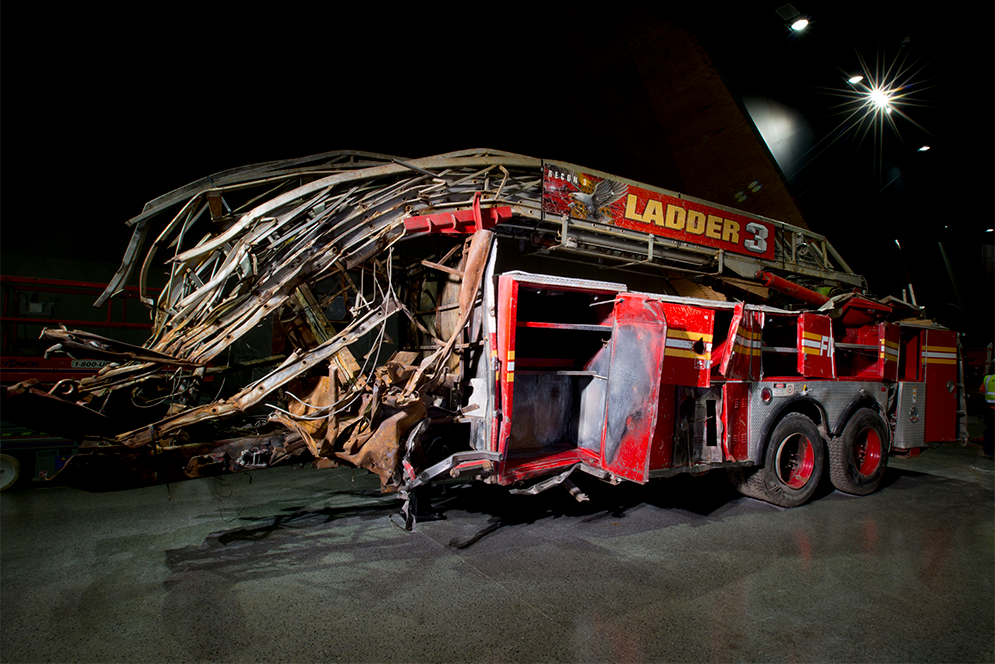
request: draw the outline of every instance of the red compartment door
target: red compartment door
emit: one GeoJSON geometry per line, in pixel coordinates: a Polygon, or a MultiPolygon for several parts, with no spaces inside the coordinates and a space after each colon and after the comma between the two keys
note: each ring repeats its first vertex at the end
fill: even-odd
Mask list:
{"type": "Polygon", "coordinates": [[[827,316],[809,313],[803,313],[798,317],[797,330],[797,343],[798,351],[797,370],[802,376],[814,378],[836,378],[835,369],[834,354],[835,346],[832,334],[832,320],[827,316]]]}
{"type": "Polygon", "coordinates": [[[710,375],[714,321],[714,312],[707,309],[672,303],[659,303],[666,318],[666,346],[662,380],[663,384],[705,387],[710,386],[710,375]]]}
{"type": "Polygon", "coordinates": [[[666,318],[661,303],[639,295],[620,294],[616,303],[606,410],[606,423],[602,443],[602,462],[605,469],[620,477],[642,483],[648,479],[650,452],[656,426],[660,397],[660,387],[667,330],[666,318]]]}
{"type": "Polygon", "coordinates": [[[925,432],[925,441],[929,442],[952,441],[956,440],[957,382],[957,332],[930,329],[926,331],[926,341],[921,353],[926,385],[925,432]]]}
{"type": "Polygon", "coordinates": [[[748,310],[741,303],[736,305],[726,341],[719,359],[719,372],[729,380],[760,380],[762,333],[764,321],[764,312],[748,310]]]}

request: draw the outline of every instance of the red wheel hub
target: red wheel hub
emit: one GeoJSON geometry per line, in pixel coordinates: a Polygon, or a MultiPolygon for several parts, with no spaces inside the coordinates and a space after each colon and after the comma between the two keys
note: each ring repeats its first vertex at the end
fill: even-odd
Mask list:
{"type": "Polygon", "coordinates": [[[777,453],[777,473],[780,480],[789,487],[793,489],[799,489],[805,486],[810,480],[813,474],[815,463],[815,453],[812,442],[805,436],[801,434],[793,434],[780,443],[777,453]]]}
{"type": "Polygon", "coordinates": [[[855,467],[862,476],[869,476],[877,470],[881,463],[882,451],[881,439],[875,430],[868,428],[863,430],[857,435],[853,449],[855,467]]]}

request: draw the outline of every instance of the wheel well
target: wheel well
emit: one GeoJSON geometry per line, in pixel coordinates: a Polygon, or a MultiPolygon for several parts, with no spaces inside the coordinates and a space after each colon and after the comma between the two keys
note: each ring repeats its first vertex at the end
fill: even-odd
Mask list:
{"type": "Polygon", "coordinates": [[[799,413],[805,415],[815,423],[821,430],[825,430],[825,419],[824,414],[820,406],[815,401],[802,400],[798,400],[786,408],[783,412],[779,414],[778,420],[791,413],[799,413]]]}
{"type": "Polygon", "coordinates": [[[886,415],[882,410],[879,404],[874,398],[869,395],[864,395],[853,402],[842,412],[833,427],[832,434],[836,436],[841,435],[847,424],[857,411],[864,409],[869,409],[879,414],[887,424],[888,419],[886,415]]]}
{"type": "Polygon", "coordinates": [[[759,460],[755,460],[762,464],[765,457],[772,433],[780,422],[790,414],[797,413],[804,415],[814,422],[824,439],[828,439],[829,433],[827,429],[826,418],[821,406],[814,400],[806,398],[797,398],[785,404],[765,422],[762,432],[762,438],[763,444],[760,450],[759,460]]]}

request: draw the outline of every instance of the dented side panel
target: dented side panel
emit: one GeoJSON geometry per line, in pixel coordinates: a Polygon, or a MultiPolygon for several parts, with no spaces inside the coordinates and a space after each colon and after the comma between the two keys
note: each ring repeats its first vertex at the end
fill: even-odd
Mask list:
{"type": "Polygon", "coordinates": [[[747,309],[741,303],[736,305],[728,334],[718,359],[720,363],[720,372],[725,378],[733,380],[760,380],[761,370],[762,331],[764,319],[764,313],[747,309]]]}
{"type": "Polygon", "coordinates": [[[518,282],[508,275],[501,275],[498,281],[498,304],[497,365],[499,373],[498,382],[500,387],[501,415],[498,449],[502,459],[499,473],[504,473],[513,414],[514,381],[515,373],[515,339],[517,312],[518,282]]]}
{"type": "Polygon", "coordinates": [[[618,476],[638,482],[646,482],[648,475],[652,445],[656,435],[656,427],[668,327],[662,304],[642,296],[621,294],[616,304],[611,367],[609,376],[606,424],[602,453],[605,468],[618,476]]]}

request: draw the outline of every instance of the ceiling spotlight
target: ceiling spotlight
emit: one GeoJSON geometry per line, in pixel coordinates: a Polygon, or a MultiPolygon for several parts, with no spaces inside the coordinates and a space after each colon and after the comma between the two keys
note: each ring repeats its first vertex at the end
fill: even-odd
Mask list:
{"type": "Polygon", "coordinates": [[[861,75],[855,75],[848,79],[848,83],[852,84],[851,85],[859,83],[865,78],[861,75]]]}
{"type": "Polygon", "coordinates": [[[791,29],[795,31],[800,31],[806,28],[809,23],[809,21],[803,18],[796,21],[791,24],[791,29]]]}
{"type": "Polygon", "coordinates": [[[930,148],[930,146],[926,145],[924,145],[919,148],[918,149],[919,152],[924,152],[929,150],[930,148]]]}

